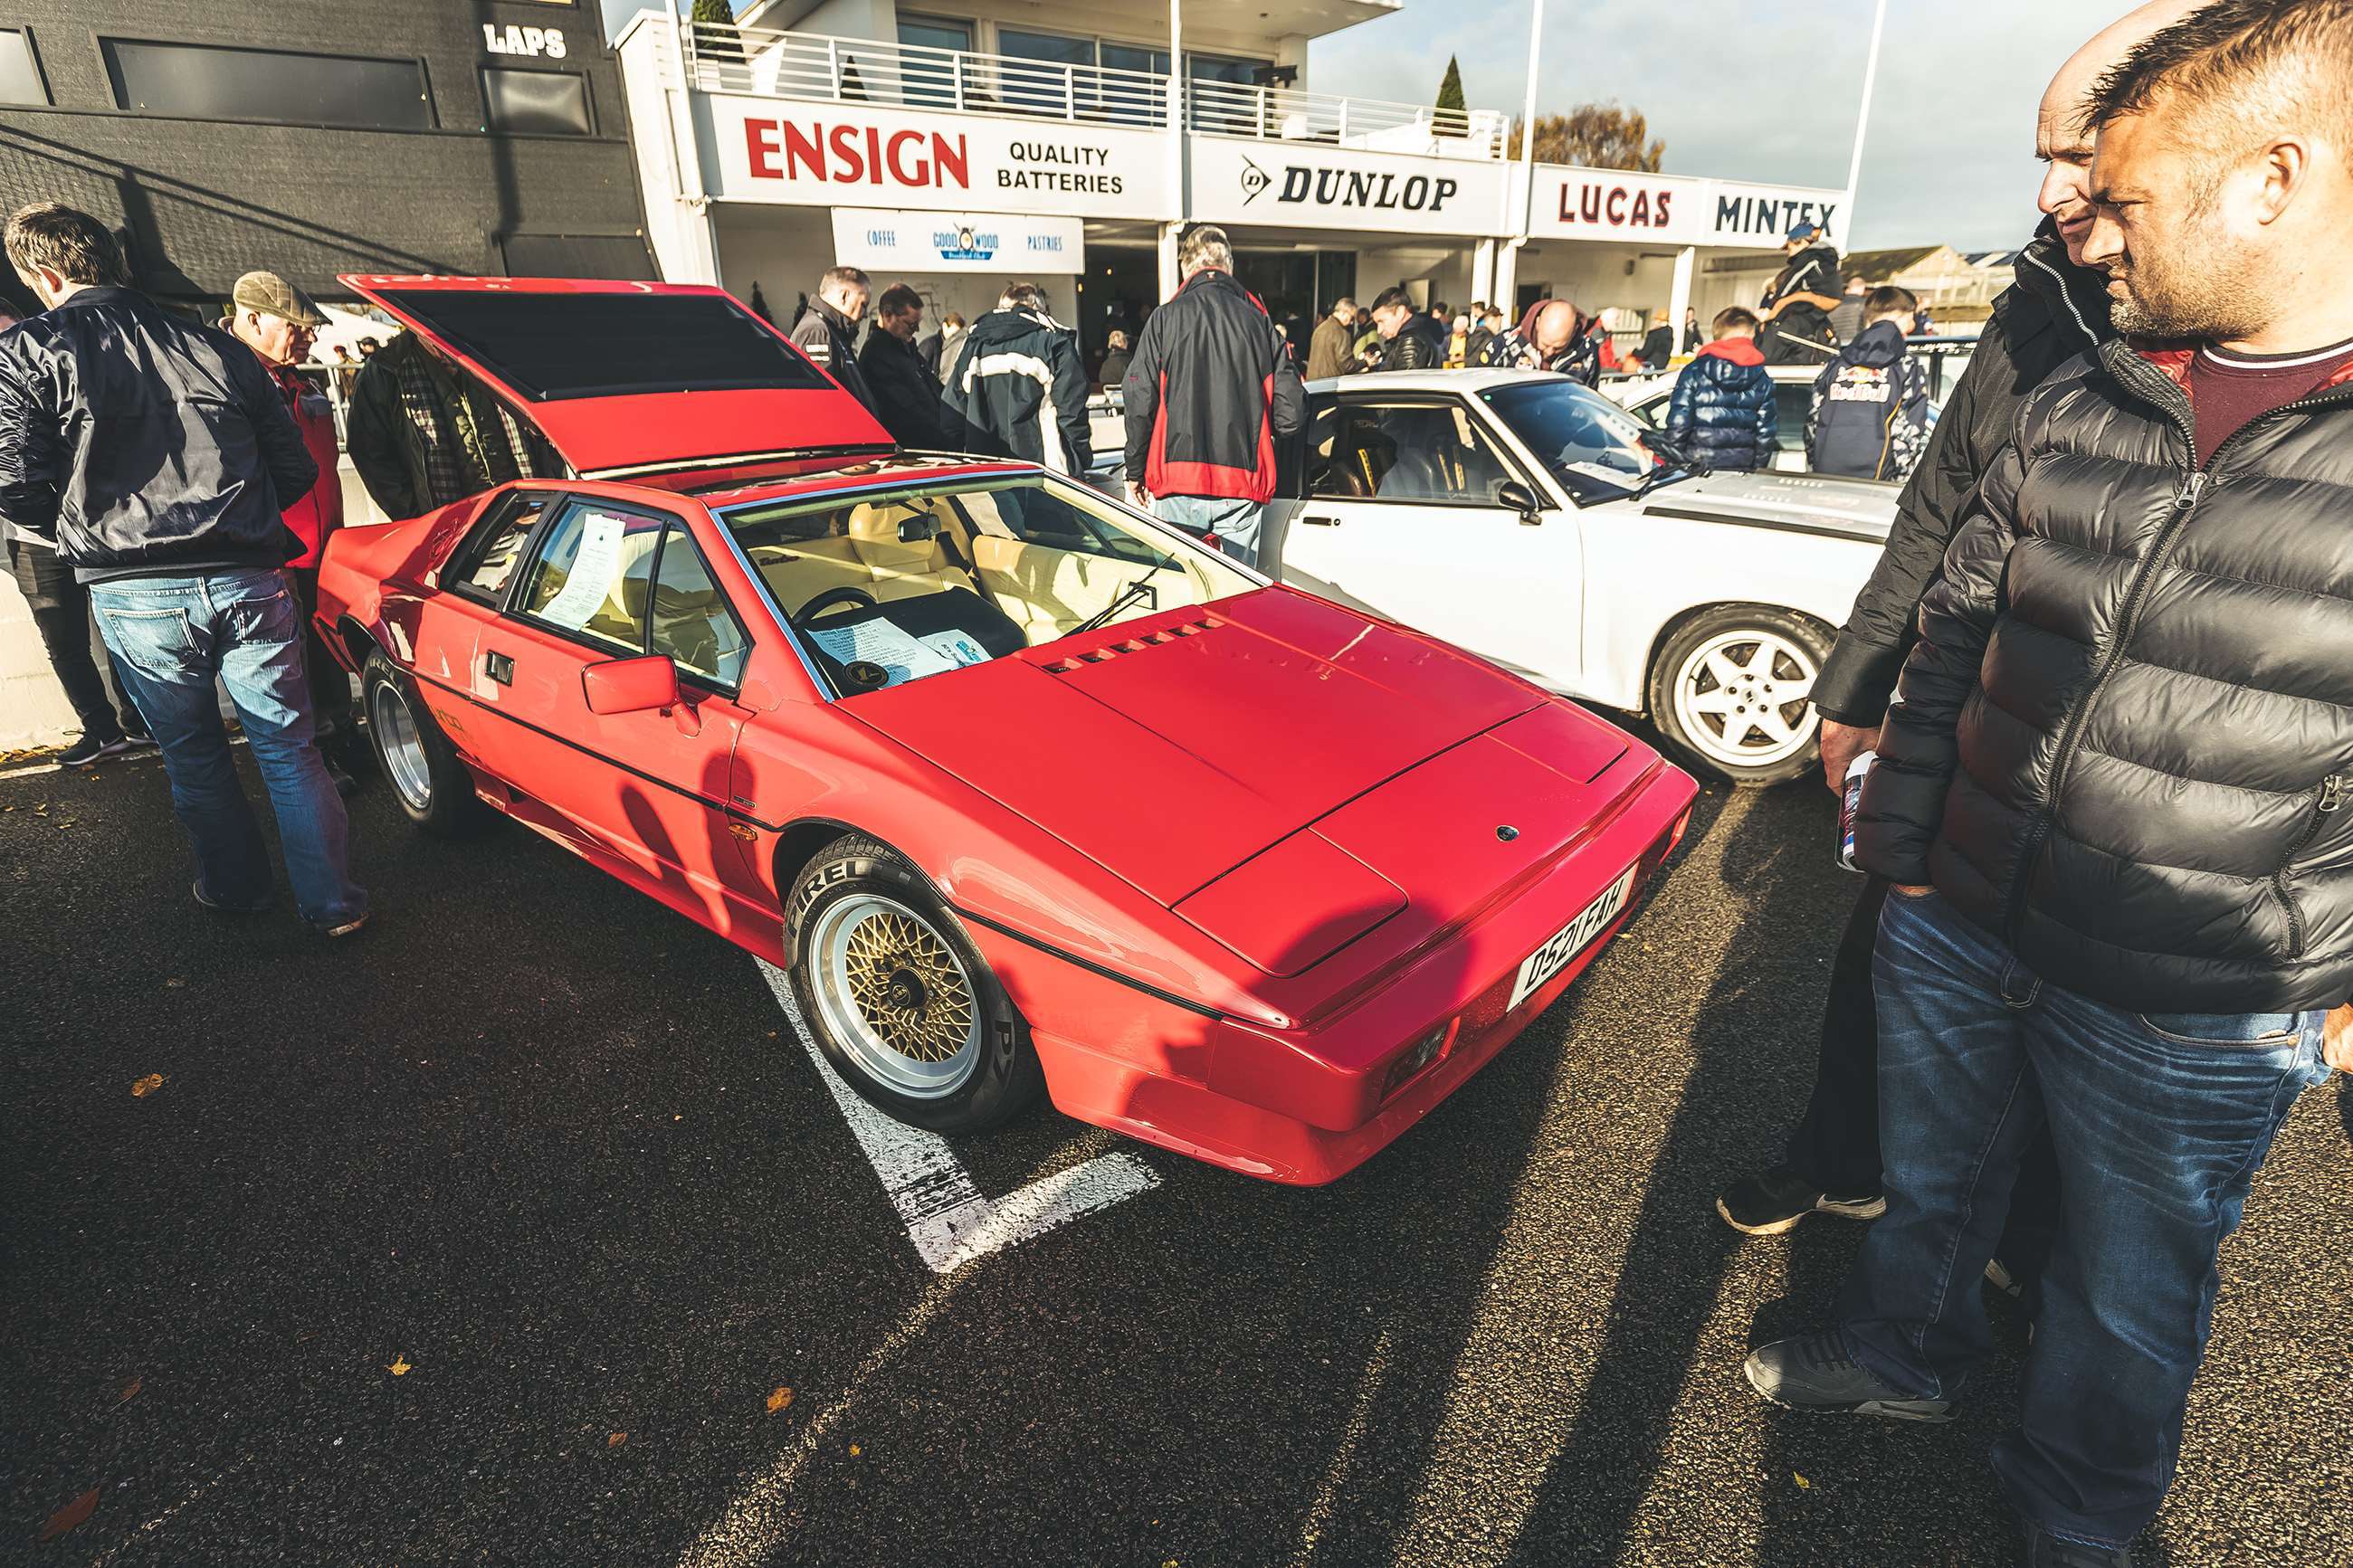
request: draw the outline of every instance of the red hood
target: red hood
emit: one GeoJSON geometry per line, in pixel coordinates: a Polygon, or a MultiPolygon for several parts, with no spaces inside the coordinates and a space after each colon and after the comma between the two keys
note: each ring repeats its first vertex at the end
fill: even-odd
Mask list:
{"type": "Polygon", "coordinates": [[[533,424],[577,475],[593,477],[738,460],[889,450],[892,438],[857,399],[815,366],[788,339],[722,290],[704,286],[588,280],[343,275],[338,280],[398,320],[423,341],[501,394],[516,416],[533,424]]]}
{"type": "Polygon", "coordinates": [[[1764,364],[1764,355],[1753,339],[1735,336],[1713,341],[1697,351],[1695,357],[1718,357],[1738,365],[1750,366],[1764,364]]]}
{"type": "Polygon", "coordinates": [[[1196,610],[1171,611],[952,673],[845,700],[843,709],[1067,843],[1165,905],[1173,906],[1240,864],[1420,763],[1546,701],[1535,689],[1455,650],[1303,595],[1275,587],[1196,610]]]}

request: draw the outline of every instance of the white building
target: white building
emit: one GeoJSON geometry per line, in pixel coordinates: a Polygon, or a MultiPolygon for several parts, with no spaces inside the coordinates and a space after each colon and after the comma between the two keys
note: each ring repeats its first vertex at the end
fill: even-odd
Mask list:
{"type": "Polygon", "coordinates": [[[1237,244],[1241,276],[1278,317],[1311,321],[1337,297],[1405,284],[1421,302],[1494,300],[1513,314],[1541,296],[1633,313],[1692,302],[1706,316],[1736,296],[1704,266],[1710,255],[1773,248],[1800,216],[1843,235],[1845,202],[1840,192],[1541,165],[1526,170],[1504,158],[1512,116],[1490,108],[1443,118],[1430,108],[1318,92],[1307,78],[1310,40],[1398,10],[1399,0],[1183,0],[1166,6],[1085,5],[1077,0],[964,0],[950,16],[880,0],[762,0],[732,26],[685,24],[673,47],[674,13],[640,11],[617,38],[653,247],[666,278],[759,291],[780,318],[838,260],[920,289],[935,308],[975,317],[1016,277],[1039,281],[1094,353],[1107,327],[1134,323],[1174,289],[1174,237],[1186,222],[1219,222],[1237,244]],[[1186,61],[1181,94],[1170,60],[1186,61]]]}

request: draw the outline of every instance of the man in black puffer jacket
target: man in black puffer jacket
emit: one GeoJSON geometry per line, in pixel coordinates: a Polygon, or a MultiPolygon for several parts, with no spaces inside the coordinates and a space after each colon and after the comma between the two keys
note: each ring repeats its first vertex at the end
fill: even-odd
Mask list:
{"type": "Polygon", "coordinates": [[[1390,288],[1377,298],[1370,315],[1381,340],[1380,354],[1372,368],[1380,371],[1441,369],[1445,361],[1447,331],[1430,316],[1417,310],[1409,293],[1401,288],[1390,288]]]}
{"type": "Polygon", "coordinates": [[[1870,1232],[1831,1331],[1761,1347],[1746,1369],[1761,1394],[1802,1408],[1941,1420],[1989,1342],[1974,1277],[1986,1264],[2025,1142],[2048,1121],[2065,1206],[2021,1391],[2021,1428],[1993,1453],[2037,1563],[2125,1564],[2172,1479],[2189,1393],[2211,1324],[2218,1251],[2296,1093],[2353,1061],[2353,610],[2344,588],[2353,479],[2353,163],[2340,116],[2353,91],[2353,0],[2217,0],[2140,43],[2094,91],[2096,218],[2084,255],[2108,271],[2116,324],[2136,342],[2110,342],[2030,394],[1930,592],[1862,798],[1858,855],[1893,887],[1876,951],[1887,1215],[1870,1232]]]}
{"type": "Polygon", "coordinates": [[[1719,470],[1770,469],[1777,447],[1778,415],[1775,387],[1754,340],[1760,323],[1755,313],[1737,306],[1720,311],[1712,322],[1715,337],[1679,374],[1670,397],[1665,433],[1681,453],[1719,470]]]}

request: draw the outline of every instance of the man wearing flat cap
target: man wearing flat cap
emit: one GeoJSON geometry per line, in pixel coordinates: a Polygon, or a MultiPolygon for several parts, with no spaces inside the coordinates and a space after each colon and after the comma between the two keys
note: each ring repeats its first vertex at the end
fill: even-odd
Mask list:
{"type": "Polygon", "coordinates": [[[304,625],[304,659],[317,725],[317,744],[338,792],[348,796],[359,787],[350,769],[357,736],[348,675],[322,645],[311,618],[316,609],[319,563],[326,538],[343,523],[343,501],[332,408],[323,391],[297,374],[295,367],[308,359],[317,329],[329,320],[308,295],[271,271],[255,270],[239,277],[232,289],[230,315],[220,325],[253,351],[275,384],[319,468],[320,478],[307,493],[283,504],[282,519],[301,542],[301,551],[287,566],[301,604],[304,625]]]}

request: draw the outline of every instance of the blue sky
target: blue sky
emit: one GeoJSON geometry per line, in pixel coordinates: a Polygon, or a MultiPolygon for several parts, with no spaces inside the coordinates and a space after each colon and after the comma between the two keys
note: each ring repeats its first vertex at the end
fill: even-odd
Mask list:
{"type": "MultiPolygon", "coordinates": [[[[1539,113],[1610,98],[1642,110],[1666,146],[1666,171],[1837,188],[1846,178],[1872,14],[1872,0],[1548,0],[1539,113]]],[[[2037,170],[2031,153],[2033,110],[2052,71],[2081,41],[2131,6],[2126,0],[1892,0],[1850,246],[1854,249],[1945,242],[1967,250],[2013,246],[2031,233],[2037,170]]],[[[1433,100],[1448,53],[1460,57],[1468,103],[1517,113],[1523,99],[1529,0],[1407,0],[1400,13],[1335,34],[1313,45],[1310,77],[1317,91],[1417,102],[1433,100]]],[[[644,0],[605,0],[616,26],[644,0]]]]}

